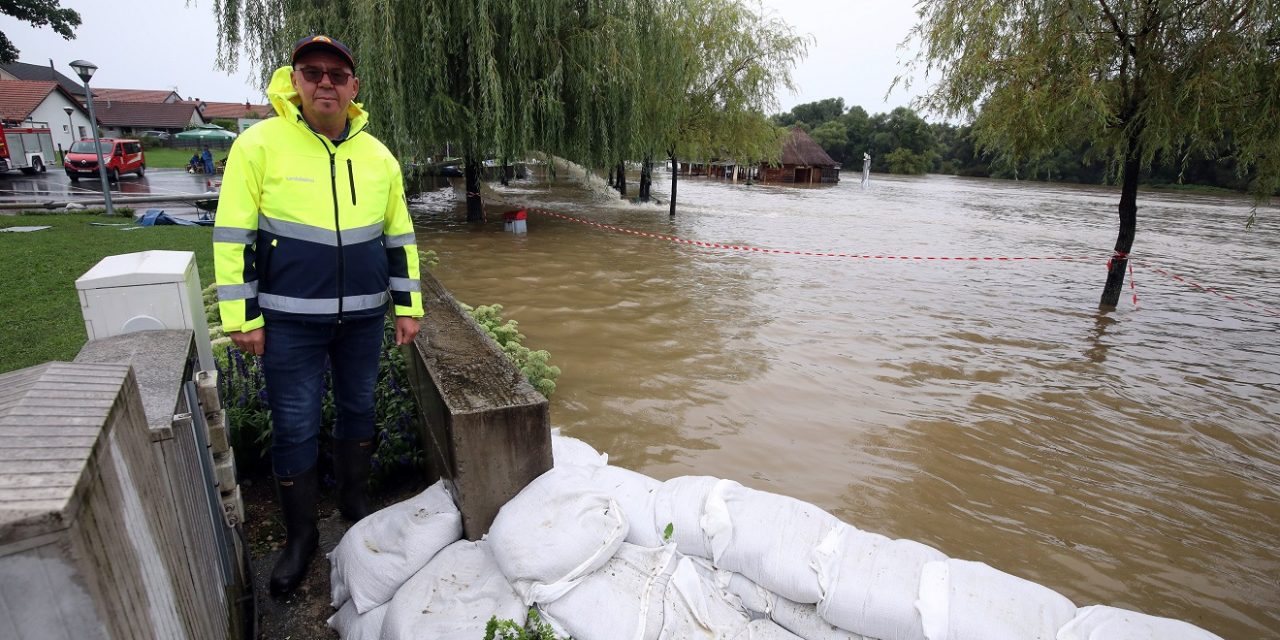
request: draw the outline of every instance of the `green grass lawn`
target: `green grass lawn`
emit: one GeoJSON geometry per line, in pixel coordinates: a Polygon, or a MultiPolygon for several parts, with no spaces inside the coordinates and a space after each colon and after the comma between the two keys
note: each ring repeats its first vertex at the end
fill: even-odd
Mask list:
{"type": "MultiPolygon", "coordinates": [[[[194,150],[187,148],[171,148],[158,147],[154,148],[144,148],[147,168],[185,168],[194,150]]],[[[215,160],[223,158],[226,154],[226,150],[212,150],[215,160]]]]}
{"type": "Polygon", "coordinates": [[[50,229],[28,233],[0,233],[0,307],[0,373],[57,360],[72,360],[87,339],[75,281],[103,257],[154,249],[195,251],[202,287],[213,282],[211,228],[179,226],[144,227],[125,232],[119,227],[93,227],[90,222],[131,223],[130,217],[109,218],[90,214],[44,214],[34,215],[0,216],[0,227],[51,225],[50,229]]]}

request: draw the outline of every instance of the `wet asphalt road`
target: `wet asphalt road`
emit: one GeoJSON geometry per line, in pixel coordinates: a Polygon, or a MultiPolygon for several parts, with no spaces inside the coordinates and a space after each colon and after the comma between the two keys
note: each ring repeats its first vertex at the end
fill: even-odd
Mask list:
{"type": "MultiPolygon", "coordinates": [[[[0,202],[35,202],[42,203],[50,201],[92,200],[101,201],[101,180],[83,178],[77,183],[72,183],[60,167],[52,167],[45,173],[29,176],[16,171],[0,173],[0,202]]],[[[177,195],[201,194],[207,190],[206,180],[211,177],[220,180],[221,176],[192,175],[181,169],[148,169],[144,178],[132,174],[121,176],[119,183],[112,188],[112,196],[177,195]]]]}

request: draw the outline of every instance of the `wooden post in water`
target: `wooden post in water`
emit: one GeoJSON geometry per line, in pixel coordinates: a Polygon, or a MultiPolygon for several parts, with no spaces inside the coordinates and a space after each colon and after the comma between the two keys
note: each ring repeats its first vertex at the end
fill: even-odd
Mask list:
{"type": "Polygon", "coordinates": [[[678,172],[678,160],[673,150],[669,154],[671,161],[671,187],[669,209],[669,213],[670,217],[675,217],[676,213],[677,180],[678,172]]]}

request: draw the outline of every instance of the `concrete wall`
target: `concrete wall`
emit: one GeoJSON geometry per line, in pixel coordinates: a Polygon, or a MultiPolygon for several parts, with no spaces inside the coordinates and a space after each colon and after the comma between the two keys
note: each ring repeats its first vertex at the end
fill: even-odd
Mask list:
{"type": "MultiPolygon", "coordinates": [[[[0,612],[0,638],[205,639],[240,638],[244,617],[234,606],[248,575],[234,546],[239,540],[226,534],[230,515],[242,517],[243,507],[229,511],[212,478],[218,477],[216,441],[202,436],[204,407],[189,401],[184,383],[193,377],[196,359],[192,331],[134,332],[87,343],[74,364],[50,363],[0,376],[0,495],[0,612]]],[[[216,380],[197,395],[216,404],[216,380]]],[[[229,457],[223,426],[222,456],[229,457]]]]}
{"type": "Polygon", "coordinates": [[[552,467],[548,402],[533,387],[434,277],[424,272],[422,283],[423,301],[426,318],[416,343],[406,348],[406,364],[421,415],[420,436],[433,474],[445,478],[463,517],[464,535],[474,541],[486,533],[499,508],[537,477],[552,467]]]}

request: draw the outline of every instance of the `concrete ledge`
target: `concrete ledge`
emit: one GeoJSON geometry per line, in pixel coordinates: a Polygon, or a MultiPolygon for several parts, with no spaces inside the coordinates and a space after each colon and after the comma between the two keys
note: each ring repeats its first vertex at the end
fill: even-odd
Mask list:
{"type": "Polygon", "coordinates": [[[426,316],[415,344],[405,347],[406,365],[421,414],[421,437],[432,474],[445,478],[462,513],[465,538],[475,540],[485,534],[501,506],[552,465],[548,400],[535,390],[495,344],[431,274],[423,274],[422,295],[426,316]]]}

